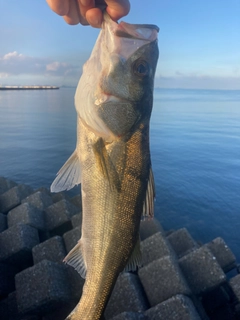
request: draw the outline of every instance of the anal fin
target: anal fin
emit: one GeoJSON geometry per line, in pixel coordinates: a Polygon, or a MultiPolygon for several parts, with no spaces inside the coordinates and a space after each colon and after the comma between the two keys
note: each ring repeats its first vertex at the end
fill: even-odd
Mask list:
{"type": "Polygon", "coordinates": [[[140,237],[139,235],[137,242],[133,251],[124,269],[125,272],[134,271],[136,271],[139,266],[140,268],[141,264],[142,258],[140,246],[140,237]]]}
{"type": "Polygon", "coordinates": [[[148,217],[152,218],[154,215],[154,209],[155,191],[154,178],[152,170],[152,168],[150,168],[149,175],[148,183],[145,200],[143,206],[143,212],[142,214],[143,218],[148,217]]]}
{"type": "Polygon", "coordinates": [[[82,248],[82,246],[81,239],[77,244],[68,254],[64,259],[63,262],[64,262],[73,267],[81,276],[81,277],[85,279],[87,270],[83,255],[82,248]]]}

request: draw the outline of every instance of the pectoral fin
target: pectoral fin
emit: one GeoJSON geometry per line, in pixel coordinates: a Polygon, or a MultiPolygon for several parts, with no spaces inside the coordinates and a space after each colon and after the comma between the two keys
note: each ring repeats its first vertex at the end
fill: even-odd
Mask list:
{"type": "Polygon", "coordinates": [[[140,244],[140,235],[139,237],[136,244],[134,249],[127,263],[127,264],[124,269],[125,272],[134,271],[138,270],[137,269],[137,267],[141,266],[142,257],[141,253],[140,244]]]}
{"type": "Polygon", "coordinates": [[[81,277],[85,279],[87,270],[83,255],[82,248],[81,239],[77,244],[68,254],[64,259],[63,261],[65,262],[74,268],[81,276],[81,277]]]}
{"type": "Polygon", "coordinates": [[[152,170],[152,168],[150,168],[148,183],[146,195],[145,200],[143,206],[143,212],[142,214],[144,218],[147,217],[153,217],[154,215],[154,207],[155,191],[154,178],[152,170]]]}
{"type": "Polygon", "coordinates": [[[99,138],[95,144],[93,145],[93,149],[98,166],[99,170],[102,174],[108,181],[110,186],[112,189],[116,188],[117,190],[121,190],[121,185],[120,181],[119,176],[108,152],[105,146],[104,142],[102,138],[99,138]]]}
{"type": "Polygon", "coordinates": [[[76,185],[80,184],[81,182],[81,172],[80,163],[79,159],[77,155],[77,151],[75,150],[73,154],[71,156],[59,171],[57,175],[50,188],[51,192],[58,192],[71,189],[76,185]]]}

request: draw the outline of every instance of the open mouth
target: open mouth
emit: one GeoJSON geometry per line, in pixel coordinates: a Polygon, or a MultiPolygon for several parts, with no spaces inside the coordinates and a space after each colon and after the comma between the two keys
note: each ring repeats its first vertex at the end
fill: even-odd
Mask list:
{"type": "Polygon", "coordinates": [[[155,25],[149,24],[129,24],[124,22],[120,22],[115,32],[115,36],[122,37],[126,38],[143,40],[148,41],[152,41],[156,39],[157,37],[157,33],[159,32],[159,28],[155,25]]]}

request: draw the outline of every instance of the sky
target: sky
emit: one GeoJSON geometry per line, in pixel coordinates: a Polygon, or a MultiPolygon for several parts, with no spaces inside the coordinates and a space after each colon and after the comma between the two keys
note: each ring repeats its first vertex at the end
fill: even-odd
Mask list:
{"type": "MultiPolygon", "coordinates": [[[[131,6],[130,14],[120,20],[130,23],[148,23],[158,25],[160,29],[158,41],[160,54],[155,79],[155,86],[162,88],[217,89],[223,89],[240,90],[240,0],[203,0],[199,1],[187,0],[130,0],[131,6]]],[[[0,0],[0,85],[41,85],[76,86],[81,75],[83,63],[88,59],[100,30],[80,25],[72,26],[66,24],[62,18],[51,11],[45,0],[0,0]]]]}

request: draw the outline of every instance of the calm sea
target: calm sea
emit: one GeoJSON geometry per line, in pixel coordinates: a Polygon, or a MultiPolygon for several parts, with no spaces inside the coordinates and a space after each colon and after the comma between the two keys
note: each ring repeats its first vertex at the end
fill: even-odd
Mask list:
{"type": "MultiPolygon", "coordinates": [[[[193,237],[204,243],[221,235],[240,261],[240,91],[176,90],[157,89],[155,93],[154,106],[151,123],[151,148],[157,195],[155,215],[160,221],[165,229],[176,229],[182,227],[187,227],[193,237]]],[[[36,188],[43,186],[49,187],[58,170],[74,150],[76,139],[76,117],[73,100],[75,89],[71,88],[61,88],[60,90],[40,91],[0,91],[0,175],[36,188]]]]}

